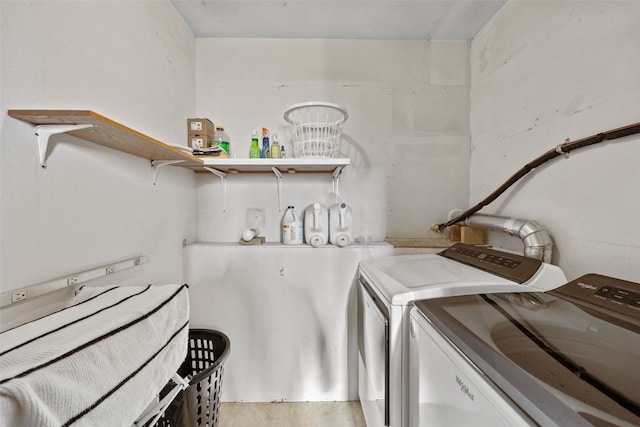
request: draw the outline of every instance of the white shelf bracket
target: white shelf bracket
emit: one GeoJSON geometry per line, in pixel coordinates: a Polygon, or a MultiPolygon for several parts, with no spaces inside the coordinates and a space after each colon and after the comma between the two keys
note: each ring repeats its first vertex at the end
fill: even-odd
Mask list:
{"type": "Polygon", "coordinates": [[[271,168],[276,178],[277,187],[278,207],[279,213],[281,210],[281,182],[283,175],[281,171],[275,167],[271,168]]]}
{"type": "Polygon", "coordinates": [[[153,170],[153,185],[156,185],[156,182],[160,168],[166,166],[183,162],[183,160],[154,160],[150,162],[153,170]]]}
{"type": "Polygon", "coordinates": [[[203,168],[206,170],[219,177],[223,186],[223,212],[226,212],[227,196],[227,189],[226,180],[227,176],[226,173],[216,169],[204,166],[203,168]]]}
{"type": "Polygon", "coordinates": [[[42,168],[46,168],[46,158],[48,147],[49,139],[51,135],[63,133],[93,127],[93,124],[84,124],[82,125],[37,125],[34,129],[35,135],[37,136],[39,163],[42,168]]]}
{"type": "Polygon", "coordinates": [[[341,173],[344,168],[343,166],[339,166],[333,171],[332,176],[332,182],[333,192],[335,196],[337,203],[339,196],[339,177],[341,173]]]}

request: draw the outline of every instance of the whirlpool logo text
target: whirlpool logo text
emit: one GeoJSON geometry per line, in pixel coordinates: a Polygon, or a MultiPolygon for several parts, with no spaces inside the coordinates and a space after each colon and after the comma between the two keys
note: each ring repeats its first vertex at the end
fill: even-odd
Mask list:
{"type": "Polygon", "coordinates": [[[597,289],[597,287],[593,285],[584,283],[582,282],[578,282],[577,284],[580,288],[584,289],[588,289],[595,290],[597,289]]]}
{"type": "Polygon", "coordinates": [[[472,401],[474,401],[474,394],[470,392],[468,387],[456,374],[456,382],[460,388],[461,392],[468,396],[471,400],[472,401]]]}

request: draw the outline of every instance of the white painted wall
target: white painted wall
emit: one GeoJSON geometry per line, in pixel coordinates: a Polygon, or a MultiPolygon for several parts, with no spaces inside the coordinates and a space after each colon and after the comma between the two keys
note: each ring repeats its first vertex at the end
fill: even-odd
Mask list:
{"type": "Polygon", "coordinates": [[[340,248],[328,245],[321,248],[284,246],[279,244],[268,244],[260,246],[246,246],[209,243],[198,243],[185,247],[186,273],[191,299],[191,326],[222,330],[231,340],[231,354],[225,365],[222,396],[223,401],[336,401],[357,400],[357,339],[354,280],[358,263],[362,259],[391,255],[394,248],[385,243],[340,248]]]}
{"type": "MultiPolygon", "coordinates": [[[[343,105],[351,115],[343,128],[342,155],[350,157],[353,164],[345,169],[340,181],[340,196],[354,208],[354,236],[377,241],[390,237],[433,237],[429,226],[446,218],[449,209],[466,204],[468,197],[469,143],[469,88],[468,65],[469,43],[463,42],[241,39],[197,39],[197,112],[224,126],[231,137],[233,155],[247,158],[252,130],[264,127],[277,132],[291,154],[283,113],[296,102],[327,101],[343,105]]],[[[222,189],[218,177],[205,175],[198,178],[198,207],[199,241],[236,242],[244,228],[246,208],[264,208],[266,213],[265,235],[268,241],[279,241],[279,222],[287,205],[294,205],[299,213],[308,205],[316,201],[329,204],[333,202],[331,181],[329,176],[285,176],[283,183],[283,211],[278,211],[275,178],[267,176],[231,177],[227,180],[227,212],[222,211],[222,189]]]]}
{"type": "MultiPolygon", "coordinates": [[[[163,169],[154,187],[149,161],[66,136],[54,137],[46,170],[38,167],[36,142],[32,126],[6,116],[7,109],[89,109],[164,142],[186,143],[186,118],[193,116],[195,105],[195,39],[170,1],[117,2],[107,1],[66,1],[4,2],[0,4],[1,67],[0,130],[0,236],[0,288],[2,292],[38,283],[140,254],[149,255],[150,262],[143,267],[114,275],[109,281],[136,284],[178,282],[183,280],[182,242],[184,238],[194,240],[197,235],[195,173],[179,168],[163,169]]],[[[38,299],[32,304],[19,304],[10,310],[1,310],[3,326],[44,302],[38,299]]]]}
{"type": "MultiPolygon", "coordinates": [[[[575,140],[604,131],[640,121],[640,3],[635,1],[601,1],[563,2],[515,1],[507,4],[473,41],[471,51],[471,123],[472,141],[470,202],[475,204],[525,163],[570,138],[575,140]]],[[[559,158],[535,171],[485,210],[504,215],[536,219],[549,229],[556,243],[554,259],[571,279],[593,271],[640,282],[640,193],[637,188],[640,181],[640,136],[635,136],[573,152],[568,159],[559,158]]]]}
{"type": "MultiPolygon", "coordinates": [[[[380,241],[387,237],[431,237],[430,225],[445,218],[449,209],[467,202],[468,194],[469,144],[469,43],[461,42],[315,40],[197,39],[197,115],[211,118],[217,124],[223,124],[230,137],[233,156],[247,158],[252,130],[264,127],[277,132],[291,154],[283,112],[292,104],[309,101],[329,101],[345,106],[350,116],[344,127],[342,154],[353,161],[340,178],[340,196],[352,206],[354,214],[354,237],[369,241],[380,241]]],[[[264,401],[349,400],[357,398],[354,307],[350,300],[353,279],[360,258],[390,254],[391,246],[338,248],[329,246],[323,248],[274,246],[248,247],[202,243],[186,247],[187,280],[191,285],[193,324],[223,330],[231,337],[232,355],[225,369],[223,399],[230,401],[264,401]]],[[[287,205],[295,205],[299,214],[312,202],[334,203],[330,175],[295,175],[282,178],[282,211],[278,210],[276,178],[268,175],[228,176],[227,181],[227,210],[223,211],[223,187],[215,175],[198,176],[198,235],[200,242],[237,242],[245,226],[247,208],[264,208],[267,218],[263,233],[269,242],[278,242],[280,219],[287,205]]]]}

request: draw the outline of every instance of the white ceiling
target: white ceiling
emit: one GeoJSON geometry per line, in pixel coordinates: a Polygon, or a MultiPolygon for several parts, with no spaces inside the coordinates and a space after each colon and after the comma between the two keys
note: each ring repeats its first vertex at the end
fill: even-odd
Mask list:
{"type": "Polygon", "coordinates": [[[192,30],[196,37],[265,38],[373,39],[400,40],[471,40],[485,24],[505,4],[505,0],[316,0],[171,0],[192,30]]]}

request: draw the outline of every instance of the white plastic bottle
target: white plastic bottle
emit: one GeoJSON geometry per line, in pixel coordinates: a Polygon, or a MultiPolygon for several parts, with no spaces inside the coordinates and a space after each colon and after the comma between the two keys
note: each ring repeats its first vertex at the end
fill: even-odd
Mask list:
{"type": "Polygon", "coordinates": [[[329,220],[327,208],[323,205],[317,202],[305,208],[304,219],[304,232],[305,242],[313,247],[318,247],[328,243],[329,224],[329,220]]]}
{"type": "Polygon", "coordinates": [[[348,246],[352,240],[352,235],[353,221],[351,208],[346,203],[342,202],[330,206],[329,211],[329,242],[340,247],[348,246]]]}
{"type": "Polygon", "coordinates": [[[283,216],[281,224],[281,229],[282,243],[286,245],[295,245],[303,243],[303,233],[302,222],[295,212],[294,206],[288,206],[287,210],[283,216]]]}

